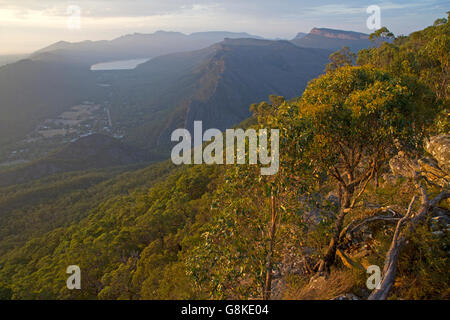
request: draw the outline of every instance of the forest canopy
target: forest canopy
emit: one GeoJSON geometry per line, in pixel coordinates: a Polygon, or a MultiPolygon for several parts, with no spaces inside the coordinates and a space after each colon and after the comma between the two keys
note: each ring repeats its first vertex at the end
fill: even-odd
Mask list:
{"type": "Polygon", "coordinates": [[[302,96],[289,100],[272,95],[268,101],[252,105],[253,117],[239,126],[243,128],[275,128],[280,130],[280,169],[277,175],[262,177],[258,165],[225,166],[193,165],[176,167],[167,162],[128,172],[80,172],[50,177],[27,184],[0,188],[0,299],[332,299],[349,292],[362,299],[373,298],[375,293],[366,288],[366,267],[370,265],[395,265],[395,270],[386,268],[383,291],[376,294],[391,299],[448,299],[450,280],[448,270],[449,233],[447,227],[439,226],[448,214],[448,167],[429,150],[430,137],[448,137],[450,24],[444,17],[433,25],[410,35],[395,37],[385,28],[373,34],[372,38],[389,35],[393,40],[353,54],[345,48],[331,56],[331,64],[323,75],[311,81],[302,96]],[[69,291],[66,287],[68,265],[79,265],[82,273],[82,290],[69,291]],[[402,163],[403,172],[394,172],[394,160],[402,163]]]}

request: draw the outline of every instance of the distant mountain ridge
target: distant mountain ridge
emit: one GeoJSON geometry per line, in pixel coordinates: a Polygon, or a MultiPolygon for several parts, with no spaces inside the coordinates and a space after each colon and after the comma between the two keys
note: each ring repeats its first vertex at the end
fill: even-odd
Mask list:
{"type": "Polygon", "coordinates": [[[249,104],[267,99],[268,94],[276,94],[291,97],[300,95],[307,82],[321,73],[328,61],[328,55],[346,45],[354,51],[373,45],[366,34],[315,27],[308,35],[300,33],[293,41],[267,40],[245,33],[217,32],[201,32],[188,35],[177,32],[158,31],[152,34],[130,34],[108,41],[86,41],[75,43],[61,41],[38,51],[29,58],[0,68],[0,94],[2,101],[0,108],[0,144],[21,140],[44,120],[57,116],[74,105],[83,101],[112,104],[111,111],[114,123],[126,130],[125,138],[131,143],[141,147],[156,147],[167,148],[168,134],[174,127],[189,127],[193,120],[203,120],[207,126],[222,129],[235,125],[250,115],[249,104]],[[100,62],[136,58],[153,58],[134,70],[99,72],[90,71],[90,65],[100,62]],[[112,85],[111,93],[106,85],[112,85]]]}
{"type": "Polygon", "coordinates": [[[170,53],[191,51],[204,48],[228,38],[260,38],[260,37],[244,33],[237,33],[222,31],[192,33],[188,35],[178,32],[157,31],[151,34],[136,33],[122,36],[112,40],[88,41],[73,43],[61,41],[39,50],[30,56],[32,59],[43,60],[55,59],[73,61],[80,63],[91,64],[115,60],[120,60],[140,58],[152,58],[170,53]]]}
{"type": "Polygon", "coordinates": [[[352,51],[356,52],[360,50],[374,45],[374,43],[370,41],[368,34],[357,32],[340,30],[325,28],[313,28],[308,34],[302,37],[297,37],[292,40],[292,43],[301,47],[318,48],[326,49],[336,51],[345,46],[349,47],[352,51]]]}
{"type": "Polygon", "coordinates": [[[347,31],[331,29],[327,28],[313,28],[310,32],[311,35],[317,35],[329,38],[331,38],[349,40],[369,40],[369,35],[363,33],[351,31],[347,31]]]}

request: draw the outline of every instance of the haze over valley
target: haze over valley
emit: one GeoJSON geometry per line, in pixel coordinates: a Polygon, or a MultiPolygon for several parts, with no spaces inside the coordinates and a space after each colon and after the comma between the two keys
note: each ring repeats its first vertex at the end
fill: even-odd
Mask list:
{"type": "MultiPolygon", "coordinates": [[[[81,0],[77,3],[56,1],[0,0],[0,160],[0,300],[18,299],[131,300],[404,300],[449,299],[450,162],[449,83],[450,24],[446,1],[428,0],[420,3],[398,0],[374,4],[364,1],[323,2],[250,0],[136,1],[81,0]]],[[[179,316],[178,308],[167,309],[169,319],[179,316]]]]}
{"type": "Polygon", "coordinates": [[[0,89],[4,103],[1,110],[0,127],[2,146],[0,150],[0,163],[4,166],[38,159],[79,137],[94,133],[104,133],[123,140],[127,143],[149,150],[156,158],[167,157],[170,144],[170,132],[179,127],[191,128],[194,120],[203,120],[208,127],[223,129],[237,124],[250,116],[249,105],[254,102],[266,99],[272,93],[290,98],[300,95],[308,81],[322,73],[331,53],[344,45],[356,50],[374,45],[366,34],[336,30],[313,28],[310,33],[298,35],[291,41],[281,40],[267,40],[245,33],[219,32],[205,32],[186,35],[181,33],[159,31],[152,34],[129,34],[110,41],[85,41],[77,43],[58,42],[37,51],[25,59],[0,67],[0,89]],[[87,116],[72,114],[65,120],[65,113],[86,103],[96,105],[98,109],[87,116]],[[11,89],[20,86],[21,91],[11,89]]]}

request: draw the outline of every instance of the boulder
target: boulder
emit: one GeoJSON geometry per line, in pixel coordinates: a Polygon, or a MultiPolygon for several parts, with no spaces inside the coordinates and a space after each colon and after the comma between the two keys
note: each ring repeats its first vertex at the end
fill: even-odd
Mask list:
{"type": "Polygon", "coordinates": [[[442,135],[440,136],[431,137],[426,143],[425,150],[434,157],[423,157],[419,158],[406,155],[404,152],[400,152],[389,161],[390,168],[393,175],[409,178],[414,178],[415,172],[419,172],[427,178],[431,182],[442,187],[447,187],[450,181],[449,177],[450,159],[450,135],[442,135]]]}
{"type": "Polygon", "coordinates": [[[440,168],[448,175],[450,172],[450,134],[445,134],[443,135],[435,136],[430,138],[425,144],[425,148],[427,152],[431,154],[437,161],[440,168]]]}
{"type": "Polygon", "coordinates": [[[395,156],[389,161],[389,165],[392,172],[395,176],[400,176],[408,178],[413,178],[418,168],[418,163],[415,161],[406,156],[403,152],[399,152],[399,154],[395,156]]]}

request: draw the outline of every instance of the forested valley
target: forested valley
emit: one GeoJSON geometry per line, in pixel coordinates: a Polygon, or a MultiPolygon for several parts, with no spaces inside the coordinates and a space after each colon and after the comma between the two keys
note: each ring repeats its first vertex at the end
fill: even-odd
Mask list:
{"type": "Polygon", "coordinates": [[[449,173],[450,168],[449,101],[450,21],[442,17],[431,26],[407,36],[396,37],[385,27],[372,34],[371,39],[392,38],[378,46],[352,53],[347,47],[330,55],[330,63],[322,75],[309,82],[302,96],[292,99],[273,95],[266,101],[249,106],[253,116],[237,126],[246,129],[271,128],[280,130],[280,170],[275,176],[261,176],[259,165],[202,165],[176,166],[169,161],[146,166],[128,166],[63,173],[25,183],[0,187],[0,299],[333,299],[337,298],[378,299],[449,299],[449,173]],[[66,268],[70,265],[80,265],[82,290],[66,290],[66,268]],[[367,268],[374,265],[384,270],[379,289],[367,290],[367,268]]]}

